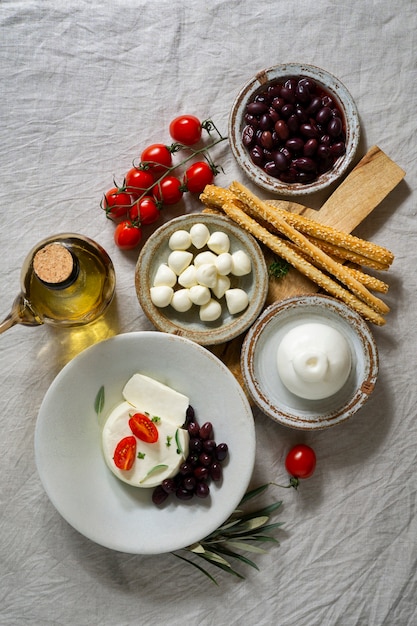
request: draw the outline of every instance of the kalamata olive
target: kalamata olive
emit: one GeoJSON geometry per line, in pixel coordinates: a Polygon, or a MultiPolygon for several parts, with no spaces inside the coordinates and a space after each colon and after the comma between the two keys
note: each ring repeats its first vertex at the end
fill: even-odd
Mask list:
{"type": "Polygon", "coordinates": [[[304,145],[304,141],[299,137],[292,137],[286,141],[285,146],[291,153],[295,153],[300,152],[303,150],[304,145]]]}
{"type": "Polygon", "coordinates": [[[275,97],[272,101],[271,106],[278,112],[280,112],[282,107],[285,103],[285,101],[283,98],[279,97],[275,97]]]}
{"type": "Polygon", "coordinates": [[[334,104],[332,98],[328,95],[324,95],[322,98],[322,106],[324,107],[328,107],[333,108],[334,104]]]}
{"type": "Polygon", "coordinates": [[[246,125],[242,133],[242,142],[244,146],[248,148],[249,147],[253,145],[255,137],[255,132],[254,127],[250,125],[246,125]]]}
{"type": "Polygon", "coordinates": [[[161,484],[161,486],[167,494],[172,493],[174,493],[176,489],[176,484],[175,479],[171,478],[169,479],[165,479],[161,484]]]}
{"type": "Polygon", "coordinates": [[[308,87],[310,94],[314,94],[316,90],[317,86],[316,82],[313,78],[309,77],[303,77],[298,80],[300,85],[304,85],[308,87]]]}
{"type": "Polygon", "coordinates": [[[210,466],[212,459],[211,455],[206,452],[202,452],[199,457],[199,462],[200,462],[202,466],[206,467],[210,466]]]}
{"type": "Polygon", "coordinates": [[[328,134],[326,134],[320,137],[320,144],[330,147],[332,141],[331,138],[328,134]]]}
{"type": "Polygon", "coordinates": [[[310,101],[311,96],[310,91],[308,85],[305,84],[300,81],[297,86],[296,89],[295,94],[299,101],[303,103],[308,103],[306,102],[310,101]]]}
{"type": "Polygon", "coordinates": [[[294,159],[292,163],[297,169],[302,171],[305,172],[312,172],[316,171],[317,167],[315,161],[312,159],[308,157],[299,157],[301,158],[294,159]]]}
{"type": "Polygon", "coordinates": [[[271,100],[277,96],[279,96],[280,90],[280,86],[277,82],[276,84],[272,84],[268,86],[267,91],[267,93],[269,97],[271,100]]]}
{"type": "Polygon", "coordinates": [[[211,479],[216,482],[220,481],[222,477],[222,467],[220,463],[216,462],[214,462],[210,467],[209,471],[211,479]]]}
{"type": "Polygon", "coordinates": [[[196,438],[190,438],[189,443],[189,448],[190,452],[200,452],[202,449],[202,442],[200,438],[194,437],[196,438]]]}
{"type": "Polygon", "coordinates": [[[192,421],[188,424],[187,429],[190,436],[191,437],[195,437],[199,435],[199,428],[200,428],[198,423],[194,421],[192,421]]]}
{"type": "Polygon", "coordinates": [[[280,173],[279,178],[282,182],[291,184],[296,182],[297,180],[297,176],[298,174],[296,169],[292,167],[291,167],[285,171],[280,173]]]}
{"type": "Polygon", "coordinates": [[[261,137],[260,142],[262,147],[268,149],[272,149],[273,145],[272,135],[270,131],[263,131],[261,137]]]}
{"type": "Polygon", "coordinates": [[[195,495],[200,498],[207,498],[210,492],[210,489],[208,484],[204,482],[198,482],[195,488],[195,495]]]}
{"type": "Polygon", "coordinates": [[[213,428],[212,423],[208,421],[207,420],[200,428],[200,432],[199,434],[201,439],[203,439],[203,440],[212,438],[213,428]]]}
{"type": "Polygon", "coordinates": [[[215,455],[217,459],[221,462],[225,460],[228,454],[228,447],[226,443],[221,443],[217,445],[215,455]]]}
{"type": "Polygon", "coordinates": [[[179,473],[183,476],[191,475],[193,472],[193,468],[191,464],[185,461],[185,462],[180,465],[179,469],[179,473]]]}
{"type": "Polygon", "coordinates": [[[317,151],[317,155],[322,159],[326,159],[329,157],[330,153],[329,146],[326,145],[322,143],[318,146],[317,151]]]}
{"type": "Polygon", "coordinates": [[[314,156],[317,150],[318,146],[318,140],[314,138],[311,138],[306,141],[303,148],[303,156],[310,157],[314,156]]]}
{"type": "Polygon", "coordinates": [[[245,113],[244,117],[244,121],[255,128],[258,126],[258,122],[257,117],[251,114],[247,113],[245,113]]]}
{"type": "Polygon", "coordinates": [[[332,116],[332,110],[328,107],[322,107],[317,113],[315,117],[317,123],[321,124],[325,124],[332,116]]]}
{"type": "Polygon", "coordinates": [[[271,129],[273,125],[272,122],[270,115],[269,117],[269,112],[261,115],[259,121],[259,128],[263,131],[271,129]]]}
{"type": "Polygon", "coordinates": [[[297,134],[299,130],[300,124],[300,122],[298,116],[294,113],[288,118],[287,122],[287,126],[289,130],[292,134],[297,134]]]}
{"type": "Polygon", "coordinates": [[[289,164],[289,159],[283,151],[277,151],[273,153],[273,158],[276,168],[281,172],[286,170],[289,164]]]}
{"type": "Polygon", "coordinates": [[[309,105],[306,110],[307,115],[311,116],[315,116],[318,111],[322,108],[322,105],[321,98],[317,96],[313,98],[312,99],[309,105]]]}
{"type": "Polygon", "coordinates": [[[330,155],[333,157],[339,157],[346,153],[346,146],[344,142],[338,142],[336,143],[335,143],[329,147],[330,155]]]}
{"type": "Polygon", "coordinates": [[[281,119],[276,122],[274,127],[277,134],[280,140],[284,142],[288,139],[289,135],[290,132],[286,122],[281,119]]]}
{"type": "Polygon", "coordinates": [[[268,111],[268,107],[265,103],[261,102],[252,102],[247,105],[246,109],[247,113],[257,116],[267,112],[268,111]]]}
{"type": "Polygon", "coordinates": [[[319,137],[319,133],[317,127],[312,123],[305,123],[300,126],[300,131],[303,136],[310,138],[317,138],[319,137]]]}
{"type": "Polygon", "coordinates": [[[167,498],[169,494],[163,489],[161,485],[158,486],[154,488],[152,495],[152,502],[157,505],[159,505],[163,503],[167,498]]]}
{"type": "Polygon", "coordinates": [[[192,476],[188,476],[183,479],[182,484],[181,486],[188,491],[193,491],[197,483],[196,477],[192,476]]]}
{"type": "Polygon", "coordinates": [[[299,107],[296,107],[295,113],[298,120],[299,124],[307,123],[309,120],[310,119],[305,111],[299,107]]]}
{"type": "Polygon", "coordinates": [[[266,93],[262,92],[263,93],[258,93],[254,98],[254,102],[266,103],[268,98],[266,93]]]}
{"type": "Polygon", "coordinates": [[[285,86],[281,88],[280,95],[287,103],[294,103],[295,101],[295,90],[290,88],[290,87],[285,86]]]}
{"type": "Polygon", "coordinates": [[[295,109],[294,105],[290,103],[287,103],[283,105],[281,109],[281,113],[282,117],[287,118],[288,118],[294,113],[295,109]]]}
{"type": "Polygon", "coordinates": [[[252,161],[255,165],[262,166],[263,162],[264,162],[264,158],[262,149],[258,146],[254,146],[251,150],[250,152],[250,156],[252,161]]]}
{"type": "Polygon", "coordinates": [[[339,136],[342,131],[342,123],[340,119],[341,118],[333,117],[330,121],[327,126],[327,131],[330,136],[335,138],[339,136]]]}
{"type": "Polygon", "coordinates": [[[215,440],[212,439],[208,439],[203,441],[203,450],[207,452],[214,452],[216,448],[216,444],[215,440]]]}
{"type": "Polygon", "coordinates": [[[268,114],[271,120],[272,124],[274,124],[280,119],[279,114],[272,106],[269,109],[268,114]]]}
{"type": "Polygon", "coordinates": [[[269,175],[275,177],[277,177],[280,171],[281,171],[277,166],[274,160],[272,160],[266,162],[263,167],[264,171],[269,175]]]}
{"type": "Polygon", "coordinates": [[[209,475],[209,471],[208,467],[204,466],[197,466],[194,471],[194,475],[199,481],[208,479],[209,475]]]}
{"type": "Polygon", "coordinates": [[[176,497],[181,500],[188,500],[192,499],[193,495],[193,492],[188,490],[183,487],[179,487],[176,492],[176,497]]]}

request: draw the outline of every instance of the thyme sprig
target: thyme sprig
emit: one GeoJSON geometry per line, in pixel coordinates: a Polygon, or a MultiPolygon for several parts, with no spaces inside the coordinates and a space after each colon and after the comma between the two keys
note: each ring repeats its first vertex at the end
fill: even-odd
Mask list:
{"type": "Polygon", "coordinates": [[[181,553],[189,553],[218,568],[241,579],[245,578],[230,561],[235,560],[259,570],[257,564],[250,558],[240,553],[242,550],[253,554],[265,554],[266,550],[257,544],[275,543],[279,545],[279,541],[269,533],[282,526],[283,522],[268,523],[271,515],[280,508],[282,501],[278,501],[254,511],[245,513],[241,508],[245,503],[261,494],[268,488],[270,484],[265,484],[246,493],[238,507],[227,520],[224,524],[199,542],[185,548],[181,551],[171,553],[176,557],[192,565],[209,578],[214,584],[218,584],[216,578],[200,564],[181,553]]]}

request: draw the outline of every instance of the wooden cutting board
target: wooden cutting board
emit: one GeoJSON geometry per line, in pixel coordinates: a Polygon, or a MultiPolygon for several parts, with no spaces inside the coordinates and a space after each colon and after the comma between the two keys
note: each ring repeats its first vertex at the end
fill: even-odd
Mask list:
{"type": "MultiPolygon", "coordinates": [[[[323,224],[331,226],[341,231],[350,233],[367,217],[398,184],[405,177],[405,172],[377,147],[373,146],[323,205],[320,209],[316,210],[297,203],[284,200],[276,200],[270,201],[276,206],[304,216],[323,224]]],[[[317,292],[320,288],[292,267],[287,275],[280,279],[270,278],[266,306],[289,297],[317,292]]],[[[208,348],[226,364],[244,389],[244,383],[240,366],[240,357],[244,334],[229,342],[208,348]]],[[[270,260],[268,251],[265,251],[267,266],[270,260]]]]}

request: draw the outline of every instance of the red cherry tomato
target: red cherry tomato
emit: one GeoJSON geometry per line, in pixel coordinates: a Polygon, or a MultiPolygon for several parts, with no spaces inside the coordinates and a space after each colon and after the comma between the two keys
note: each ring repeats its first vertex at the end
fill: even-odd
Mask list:
{"type": "Polygon", "coordinates": [[[202,193],[206,185],[213,183],[214,175],[213,171],[208,163],[203,161],[204,162],[197,162],[193,164],[186,170],[183,182],[187,189],[192,193],[202,193]]]}
{"type": "Polygon", "coordinates": [[[134,436],[127,436],[120,441],[117,445],[114,452],[113,459],[115,464],[119,469],[127,471],[131,469],[135,460],[136,456],[136,440],[134,436]]]}
{"type": "Polygon", "coordinates": [[[152,192],[156,199],[161,203],[167,205],[171,205],[175,204],[181,200],[183,193],[180,180],[174,176],[165,176],[158,184],[154,186],[152,192]]]}
{"type": "Polygon", "coordinates": [[[133,434],[139,439],[147,443],[155,443],[158,441],[158,437],[159,433],[155,425],[148,416],[140,413],[135,413],[129,420],[129,426],[131,429],[133,434]]]}
{"type": "Polygon", "coordinates": [[[104,194],[102,205],[103,208],[106,212],[106,216],[111,219],[116,220],[127,216],[130,207],[132,203],[132,200],[129,194],[114,187],[104,194]]]}
{"type": "Polygon", "coordinates": [[[289,474],[293,477],[299,479],[305,479],[311,477],[315,471],[316,463],[316,456],[314,450],[310,447],[304,444],[298,444],[291,449],[287,455],[285,462],[285,466],[289,474]]]}
{"type": "Polygon", "coordinates": [[[135,248],[139,243],[142,237],[142,233],[141,229],[130,220],[124,220],[118,224],[115,230],[114,237],[115,242],[117,246],[121,249],[126,250],[130,250],[135,248]]]}
{"type": "Polygon", "coordinates": [[[144,149],[141,155],[141,162],[145,163],[149,166],[149,170],[154,173],[161,173],[166,172],[167,169],[172,166],[172,155],[168,147],[163,144],[153,144],[144,149]]]}
{"type": "Polygon", "coordinates": [[[132,167],[127,173],[125,177],[125,187],[127,192],[136,198],[146,191],[151,188],[154,183],[154,177],[152,173],[148,170],[132,167]]]}
{"type": "Polygon", "coordinates": [[[200,139],[202,134],[202,128],[200,120],[196,117],[192,115],[184,115],[176,117],[170,124],[169,131],[171,136],[175,141],[187,146],[195,145],[200,139]]]}
{"type": "Polygon", "coordinates": [[[160,213],[159,209],[155,200],[152,196],[144,196],[135,203],[131,209],[129,214],[130,218],[133,222],[137,222],[144,225],[151,224],[155,222],[159,219],[160,213]]]}

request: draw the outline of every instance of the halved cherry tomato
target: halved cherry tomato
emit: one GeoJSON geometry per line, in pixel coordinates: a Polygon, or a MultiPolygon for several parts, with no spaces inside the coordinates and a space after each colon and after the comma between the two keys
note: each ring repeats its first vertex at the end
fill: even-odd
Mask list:
{"type": "Polygon", "coordinates": [[[127,172],[125,179],[125,187],[127,192],[133,196],[137,198],[144,192],[151,188],[154,182],[154,177],[151,171],[134,167],[127,172]]]}
{"type": "Polygon", "coordinates": [[[169,130],[171,136],[175,141],[187,146],[195,145],[200,139],[202,134],[202,128],[200,120],[196,117],[192,115],[182,115],[177,117],[170,123],[169,130]]]}
{"type": "Polygon", "coordinates": [[[127,216],[130,207],[132,203],[132,200],[129,194],[115,187],[105,193],[103,198],[102,205],[103,208],[106,212],[106,216],[111,219],[116,220],[127,216]]]}
{"type": "Polygon", "coordinates": [[[186,170],[183,181],[184,186],[192,193],[202,193],[206,185],[213,183],[214,175],[213,170],[207,162],[201,161],[203,162],[197,162],[193,164],[186,170]]]}
{"type": "Polygon", "coordinates": [[[144,196],[136,201],[136,202],[131,209],[129,215],[131,220],[140,224],[151,224],[155,222],[159,219],[160,213],[159,209],[155,200],[152,196],[144,196]]]}
{"type": "Polygon", "coordinates": [[[168,147],[163,144],[153,144],[144,149],[141,155],[141,162],[149,167],[149,170],[154,173],[164,173],[172,164],[172,155],[168,147]]]}
{"type": "Polygon", "coordinates": [[[316,456],[314,450],[310,447],[304,444],[298,444],[291,449],[287,455],[285,462],[285,466],[289,474],[296,479],[305,479],[310,477],[314,473],[316,465],[316,456]]]}
{"type": "Polygon", "coordinates": [[[130,250],[135,248],[139,243],[142,237],[142,230],[130,220],[124,220],[118,224],[115,230],[114,235],[114,240],[117,246],[121,249],[126,250],[130,250]]]}
{"type": "Polygon", "coordinates": [[[131,469],[135,460],[136,456],[136,440],[134,436],[127,436],[120,441],[117,445],[115,449],[113,459],[115,464],[119,469],[127,471],[131,469]]]}
{"type": "Polygon", "coordinates": [[[156,199],[161,203],[167,205],[171,205],[175,204],[181,200],[183,193],[180,180],[174,176],[165,176],[158,184],[154,186],[152,192],[156,199]]]}
{"type": "Polygon", "coordinates": [[[153,443],[157,442],[159,433],[155,425],[148,416],[140,413],[135,413],[129,420],[129,426],[131,429],[133,434],[139,439],[147,443],[153,443]]]}

